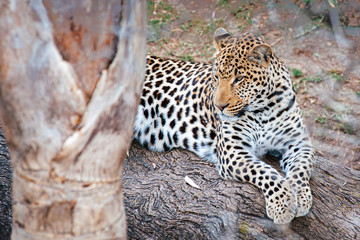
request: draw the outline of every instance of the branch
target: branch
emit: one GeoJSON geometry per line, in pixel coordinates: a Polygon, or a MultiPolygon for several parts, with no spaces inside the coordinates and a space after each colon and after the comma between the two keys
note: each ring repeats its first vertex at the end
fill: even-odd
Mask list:
{"type": "Polygon", "coordinates": [[[300,218],[295,218],[289,225],[276,225],[266,216],[265,203],[261,191],[252,185],[221,179],[213,165],[201,159],[188,151],[176,149],[166,153],[150,152],[133,143],[129,159],[125,160],[123,181],[124,187],[125,205],[127,213],[128,235],[130,239],[165,239],[299,239],[355,239],[359,237],[360,227],[360,172],[338,165],[319,157],[310,183],[313,194],[313,206],[308,215],[300,218]],[[194,188],[184,182],[185,176],[189,176],[201,189],[194,188]]]}

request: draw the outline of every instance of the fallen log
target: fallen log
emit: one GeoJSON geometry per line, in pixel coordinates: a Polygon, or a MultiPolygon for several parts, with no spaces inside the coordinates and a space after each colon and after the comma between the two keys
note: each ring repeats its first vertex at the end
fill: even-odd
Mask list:
{"type": "Polygon", "coordinates": [[[123,185],[128,227],[128,235],[130,239],[360,239],[360,172],[334,163],[318,156],[316,166],[310,183],[313,194],[313,207],[305,217],[295,218],[289,225],[276,225],[266,216],[265,201],[260,191],[252,185],[233,181],[224,180],[220,178],[213,164],[206,162],[188,151],[177,149],[164,153],[151,152],[134,143],[131,148],[129,157],[124,163],[123,185]],[[193,187],[185,182],[185,175],[193,180],[200,188],[193,187]]]}

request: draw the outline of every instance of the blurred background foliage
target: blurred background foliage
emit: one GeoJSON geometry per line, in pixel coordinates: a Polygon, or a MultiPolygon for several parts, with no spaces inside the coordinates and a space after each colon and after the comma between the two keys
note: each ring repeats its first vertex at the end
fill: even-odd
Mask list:
{"type": "Polygon", "coordinates": [[[229,0],[147,0],[147,8],[148,20],[147,25],[148,53],[159,56],[170,58],[177,58],[189,61],[198,61],[211,63],[215,52],[212,35],[217,28],[223,27],[233,34],[238,34],[244,32],[251,32],[264,38],[271,46],[276,55],[280,57],[286,64],[293,78],[294,88],[298,96],[298,101],[302,108],[304,117],[318,155],[326,157],[332,161],[360,170],[360,8],[360,1],[354,0],[298,0],[294,1],[284,0],[273,1],[229,0]]]}

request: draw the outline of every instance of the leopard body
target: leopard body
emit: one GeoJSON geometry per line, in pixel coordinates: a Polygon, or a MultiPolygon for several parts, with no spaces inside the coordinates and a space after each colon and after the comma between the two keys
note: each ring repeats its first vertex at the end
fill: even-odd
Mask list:
{"type": "Polygon", "coordinates": [[[263,192],[266,202],[267,215],[277,223],[289,223],[294,217],[306,215],[313,204],[309,181],[314,164],[314,153],[297,102],[290,75],[284,63],[273,53],[271,48],[261,39],[249,33],[232,36],[223,29],[219,29],[215,32],[214,41],[218,52],[213,65],[160,58],[152,56],[147,57],[146,76],[134,128],[134,138],[141,144],[154,151],[167,151],[173,148],[184,148],[215,164],[221,176],[226,179],[231,179],[256,185],[263,192]],[[280,157],[280,165],[286,176],[284,176],[260,159],[268,153],[280,157]]]}

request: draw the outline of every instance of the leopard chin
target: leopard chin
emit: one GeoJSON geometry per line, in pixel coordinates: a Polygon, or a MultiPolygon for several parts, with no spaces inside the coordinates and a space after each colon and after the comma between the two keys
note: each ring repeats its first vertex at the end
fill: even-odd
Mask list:
{"type": "Polygon", "coordinates": [[[248,111],[248,105],[244,105],[236,114],[232,115],[227,114],[222,111],[218,110],[217,113],[220,118],[224,121],[235,121],[241,117],[244,116],[246,111],[248,111]]]}
{"type": "Polygon", "coordinates": [[[237,116],[232,116],[225,114],[221,112],[219,113],[217,113],[221,120],[224,121],[228,121],[230,122],[238,120],[240,118],[236,115],[237,116]]]}

